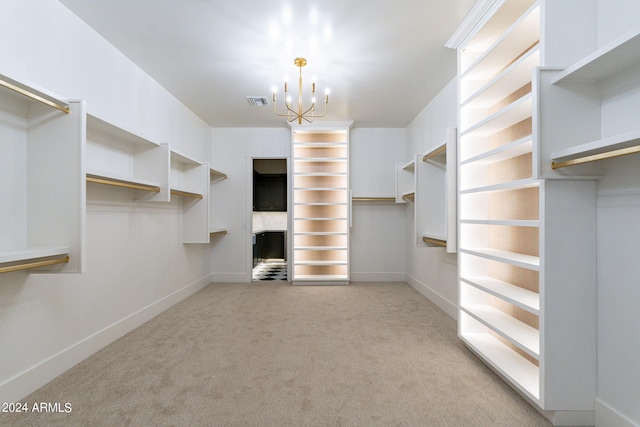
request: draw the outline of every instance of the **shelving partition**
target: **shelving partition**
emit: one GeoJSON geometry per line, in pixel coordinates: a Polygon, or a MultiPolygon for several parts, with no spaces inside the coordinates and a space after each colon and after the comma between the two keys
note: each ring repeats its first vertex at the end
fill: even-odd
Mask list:
{"type": "Polygon", "coordinates": [[[0,213],[0,273],[24,270],[30,272],[56,272],[77,273],[83,271],[84,246],[85,198],[83,153],[84,135],[84,101],[66,101],[41,89],[0,74],[0,138],[3,142],[0,147],[0,193],[4,199],[0,213]]]}
{"type": "Polygon", "coordinates": [[[349,284],[349,236],[351,205],[349,185],[349,128],[304,130],[293,128],[293,164],[292,231],[293,239],[292,260],[293,270],[292,279],[294,284],[349,284]]]}
{"type": "Polygon", "coordinates": [[[577,425],[592,416],[595,387],[595,341],[589,332],[595,329],[595,261],[595,236],[583,232],[595,229],[595,183],[588,180],[551,179],[539,169],[540,159],[544,157],[546,112],[545,70],[540,68],[541,1],[524,0],[500,2],[483,24],[459,46],[458,232],[459,246],[459,335],[466,345],[557,425],[577,425]]]}
{"type": "Polygon", "coordinates": [[[211,234],[210,225],[210,200],[209,202],[211,172],[208,164],[200,162],[172,149],[170,167],[170,194],[181,199],[183,208],[183,243],[209,243],[211,234]]]}
{"type": "Polygon", "coordinates": [[[448,253],[457,253],[457,207],[457,135],[456,128],[450,128],[445,131],[447,135],[444,141],[429,152],[419,158],[416,164],[415,171],[416,193],[418,193],[415,203],[416,228],[418,245],[438,247],[444,247],[448,253]]]}
{"type": "Polygon", "coordinates": [[[96,184],[107,185],[134,190],[136,200],[160,201],[169,202],[169,175],[170,151],[167,143],[156,143],[92,115],[87,115],[86,176],[87,182],[96,184]]]}
{"type": "MultiPolygon", "coordinates": [[[[210,237],[224,235],[228,233],[227,229],[223,227],[213,227],[214,221],[213,217],[215,210],[215,205],[216,201],[212,195],[211,198],[211,204],[210,211],[211,215],[210,222],[210,237]]],[[[228,179],[228,177],[225,173],[212,168],[210,168],[210,183],[212,186],[219,183],[224,180],[228,179]]]]}

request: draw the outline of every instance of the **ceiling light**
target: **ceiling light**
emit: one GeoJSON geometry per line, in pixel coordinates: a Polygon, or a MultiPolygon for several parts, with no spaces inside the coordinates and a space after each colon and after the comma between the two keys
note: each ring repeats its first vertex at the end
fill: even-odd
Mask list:
{"type": "Polygon", "coordinates": [[[324,117],[327,113],[327,107],[329,95],[328,90],[325,91],[324,112],[322,115],[315,115],[315,105],[316,101],[315,96],[316,87],[315,78],[313,80],[311,87],[311,104],[309,108],[305,110],[303,106],[302,75],[302,69],[307,63],[306,58],[296,58],[293,63],[299,67],[299,81],[298,90],[299,88],[297,111],[291,108],[291,97],[288,93],[288,84],[286,79],[284,83],[284,90],[286,113],[280,113],[277,111],[276,92],[275,88],[273,88],[273,97],[274,113],[279,116],[286,116],[288,121],[292,122],[297,119],[298,124],[302,124],[303,118],[307,123],[312,123],[314,119],[324,117]]]}

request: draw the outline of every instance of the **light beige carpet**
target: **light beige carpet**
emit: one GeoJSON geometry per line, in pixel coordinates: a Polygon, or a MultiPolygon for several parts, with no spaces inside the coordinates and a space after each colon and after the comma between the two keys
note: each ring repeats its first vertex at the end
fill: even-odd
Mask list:
{"type": "Polygon", "coordinates": [[[550,426],[548,422],[471,354],[457,338],[455,322],[405,283],[358,283],[341,287],[292,287],[283,282],[255,282],[251,284],[213,284],[120,339],[28,397],[24,402],[70,402],[73,411],[62,414],[0,414],[0,425],[23,426],[454,426],[550,426]]]}

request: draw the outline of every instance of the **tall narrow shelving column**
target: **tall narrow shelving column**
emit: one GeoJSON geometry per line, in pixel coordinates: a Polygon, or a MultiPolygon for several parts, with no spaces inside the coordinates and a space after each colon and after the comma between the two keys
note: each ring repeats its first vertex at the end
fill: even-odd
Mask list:
{"type": "Polygon", "coordinates": [[[349,134],[347,128],[335,130],[293,130],[293,210],[293,249],[292,256],[293,270],[292,279],[294,284],[349,284],[349,233],[350,219],[349,168],[349,134]]]}
{"type": "Polygon", "coordinates": [[[557,425],[592,425],[595,384],[595,343],[592,332],[595,327],[594,239],[595,219],[595,186],[592,181],[563,179],[549,180],[539,174],[541,122],[540,108],[550,108],[540,100],[540,48],[542,21],[541,2],[532,0],[499,1],[481,26],[459,46],[459,219],[459,335],[466,345],[557,425]]]}

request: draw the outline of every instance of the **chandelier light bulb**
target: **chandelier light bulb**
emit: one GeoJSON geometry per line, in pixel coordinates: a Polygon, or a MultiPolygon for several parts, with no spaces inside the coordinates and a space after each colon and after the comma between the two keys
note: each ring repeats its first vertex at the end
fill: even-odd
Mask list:
{"type": "Polygon", "coordinates": [[[315,107],[316,99],[315,95],[316,89],[316,77],[313,75],[311,89],[311,105],[305,109],[303,106],[303,92],[302,69],[308,63],[305,58],[298,57],[294,61],[294,65],[299,68],[298,89],[298,96],[297,109],[292,108],[291,102],[293,98],[288,94],[288,76],[285,76],[284,83],[285,101],[286,113],[280,113],[277,111],[276,94],[276,89],[273,87],[274,114],[286,117],[289,122],[297,120],[298,124],[302,124],[303,119],[308,123],[312,123],[314,119],[324,117],[327,113],[328,95],[329,91],[325,89],[325,111],[320,115],[315,115],[315,107]]]}

